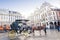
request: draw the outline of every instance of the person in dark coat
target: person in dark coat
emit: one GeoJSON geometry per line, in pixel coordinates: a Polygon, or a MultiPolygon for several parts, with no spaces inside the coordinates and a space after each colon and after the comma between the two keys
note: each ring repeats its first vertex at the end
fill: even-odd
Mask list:
{"type": "Polygon", "coordinates": [[[57,27],[58,33],[60,30],[59,31],[60,26],[60,22],[58,22],[57,27]]]}
{"type": "Polygon", "coordinates": [[[9,26],[11,26],[11,30],[15,30],[17,32],[19,27],[18,24],[18,22],[14,22],[9,26]]]}

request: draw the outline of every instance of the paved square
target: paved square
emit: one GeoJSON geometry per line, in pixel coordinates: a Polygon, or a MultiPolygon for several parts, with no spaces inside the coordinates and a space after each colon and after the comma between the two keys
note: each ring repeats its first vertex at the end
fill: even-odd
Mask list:
{"type": "MultiPolygon", "coordinates": [[[[25,39],[25,37],[24,36],[20,36],[17,38],[13,40],[25,40],[23,39],[28,40],[60,40],[60,32],[59,32],[56,30],[47,30],[47,35],[44,35],[44,32],[42,30],[41,34],[43,35],[37,35],[29,37],[25,39]]],[[[10,40],[8,37],[8,33],[0,33],[0,40],[10,40]]],[[[40,33],[36,31],[35,34],[39,34],[40,33]]],[[[32,35],[32,34],[31,33],[31,35],[32,35]]]]}

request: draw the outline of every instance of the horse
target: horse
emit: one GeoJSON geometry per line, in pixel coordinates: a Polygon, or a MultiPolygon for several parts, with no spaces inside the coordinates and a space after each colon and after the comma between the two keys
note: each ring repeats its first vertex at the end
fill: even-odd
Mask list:
{"type": "Polygon", "coordinates": [[[30,33],[28,34],[33,33],[34,36],[34,31],[36,30],[40,31],[40,36],[41,34],[41,30],[43,30],[46,36],[47,31],[46,33],[46,27],[45,26],[41,26],[33,27],[35,26],[32,27],[29,26],[25,27],[21,27],[20,33],[22,33],[23,30],[24,32],[24,30],[29,32],[30,33]]]}
{"type": "Polygon", "coordinates": [[[35,27],[32,27],[32,29],[33,35],[35,30],[39,30],[40,32],[40,36],[41,34],[41,30],[43,30],[46,36],[47,31],[46,33],[46,27],[44,26],[39,26],[35,27]]]}
{"type": "Polygon", "coordinates": [[[32,33],[32,27],[28,26],[24,27],[23,26],[19,29],[20,31],[19,30],[20,34],[24,31],[27,31],[29,34],[32,33]]]}

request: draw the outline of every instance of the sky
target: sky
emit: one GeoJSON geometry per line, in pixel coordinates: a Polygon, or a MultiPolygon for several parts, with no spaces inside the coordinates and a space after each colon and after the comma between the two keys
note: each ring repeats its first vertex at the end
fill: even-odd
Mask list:
{"type": "Polygon", "coordinates": [[[26,18],[32,14],[30,13],[33,13],[34,12],[36,8],[41,8],[39,7],[43,4],[41,3],[47,2],[59,8],[60,8],[60,7],[59,3],[60,5],[60,0],[0,0],[0,9],[9,9],[10,10],[19,12],[26,18]]]}

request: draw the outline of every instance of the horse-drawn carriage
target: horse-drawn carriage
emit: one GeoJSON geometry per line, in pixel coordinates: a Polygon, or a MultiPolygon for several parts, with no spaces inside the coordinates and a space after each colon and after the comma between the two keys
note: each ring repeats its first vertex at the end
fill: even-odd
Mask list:
{"type": "Polygon", "coordinates": [[[17,20],[11,24],[11,31],[9,32],[9,38],[12,39],[16,38],[17,36],[16,36],[16,33],[18,35],[18,33],[19,33],[20,35],[24,35],[25,37],[28,37],[30,33],[34,33],[35,30],[38,30],[41,31],[43,29],[46,35],[46,27],[45,26],[31,27],[30,26],[27,26],[26,22],[30,20],[17,20]],[[19,31],[19,32],[18,32],[19,31]],[[11,38],[12,37],[12,38],[11,38]]]}
{"type": "Polygon", "coordinates": [[[10,25],[11,27],[11,29],[8,33],[8,37],[11,39],[17,38],[18,34],[23,35],[27,37],[29,33],[28,29],[28,25],[27,27],[26,22],[29,20],[17,20],[10,25]]]}

